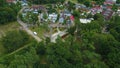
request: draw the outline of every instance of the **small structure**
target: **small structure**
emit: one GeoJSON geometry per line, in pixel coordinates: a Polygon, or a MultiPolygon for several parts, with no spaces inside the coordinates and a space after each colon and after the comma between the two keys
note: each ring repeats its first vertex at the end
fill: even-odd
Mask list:
{"type": "Polygon", "coordinates": [[[22,17],[25,17],[27,14],[28,13],[22,13],[22,17]]]}
{"type": "Polygon", "coordinates": [[[58,15],[58,14],[53,13],[48,15],[48,19],[54,23],[56,22],[58,15]]]}
{"type": "Polygon", "coordinates": [[[89,23],[93,20],[95,19],[91,18],[89,19],[80,19],[81,24],[82,23],[86,23],[84,24],[89,23]]]}
{"type": "Polygon", "coordinates": [[[64,16],[71,16],[71,12],[65,9],[62,13],[64,16]]]}
{"type": "Polygon", "coordinates": [[[64,23],[64,18],[62,17],[59,18],[59,23],[64,23]]]}
{"type": "Polygon", "coordinates": [[[104,3],[104,5],[112,5],[116,3],[116,0],[106,0],[104,3]]]}
{"type": "Polygon", "coordinates": [[[7,3],[17,3],[17,1],[15,0],[6,0],[7,3]]]}
{"type": "Polygon", "coordinates": [[[70,17],[71,22],[72,21],[74,21],[74,16],[72,14],[70,17]]]}
{"type": "Polygon", "coordinates": [[[120,8],[118,8],[117,12],[116,12],[119,17],[120,15],[120,8]]]}
{"type": "Polygon", "coordinates": [[[113,13],[112,9],[107,9],[103,11],[102,14],[104,16],[105,20],[108,20],[112,17],[113,13]]]}
{"type": "Polygon", "coordinates": [[[85,5],[81,4],[76,4],[75,6],[76,10],[78,10],[82,12],[88,12],[89,11],[89,7],[88,9],[85,5]]]}
{"type": "Polygon", "coordinates": [[[91,10],[91,14],[94,15],[97,13],[99,13],[103,11],[101,6],[98,5],[94,6],[91,10]]]}
{"type": "Polygon", "coordinates": [[[46,11],[46,7],[45,7],[41,5],[32,5],[31,8],[34,12],[35,11],[41,10],[46,11]]]}

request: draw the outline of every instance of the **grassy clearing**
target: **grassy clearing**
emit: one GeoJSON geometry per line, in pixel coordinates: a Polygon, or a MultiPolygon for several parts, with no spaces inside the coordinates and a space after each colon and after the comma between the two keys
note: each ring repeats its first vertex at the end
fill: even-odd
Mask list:
{"type": "Polygon", "coordinates": [[[43,37],[45,32],[46,32],[46,29],[44,27],[40,26],[38,27],[33,27],[35,28],[31,27],[30,30],[34,31],[32,32],[37,32],[37,37],[38,35],[41,39],[43,37]]]}
{"type": "Polygon", "coordinates": [[[5,35],[6,32],[19,29],[20,27],[20,25],[16,22],[13,22],[9,23],[5,25],[0,25],[0,38],[4,35],[5,35]]]}
{"type": "MultiPolygon", "coordinates": [[[[16,22],[11,22],[11,23],[3,25],[0,25],[0,40],[2,37],[3,36],[4,36],[6,32],[14,30],[18,30],[20,27],[20,25],[16,22]]],[[[1,40],[0,41],[0,56],[4,54],[5,53],[5,49],[1,43],[1,40]]]]}

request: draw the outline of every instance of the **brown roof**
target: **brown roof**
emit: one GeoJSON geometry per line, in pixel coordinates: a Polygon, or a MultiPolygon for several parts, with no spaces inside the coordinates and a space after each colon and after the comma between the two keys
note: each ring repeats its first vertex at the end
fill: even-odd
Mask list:
{"type": "Polygon", "coordinates": [[[6,2],[11,3],[17,0],[6,0],[6,2]]]}
{"type": "Polygon", "coordinates": [[[32,4],[31,9],[36,10],[34,9],[39,10],[46,10],[46,7],[45,7],[41,5],[33,5],[32,4]]]}

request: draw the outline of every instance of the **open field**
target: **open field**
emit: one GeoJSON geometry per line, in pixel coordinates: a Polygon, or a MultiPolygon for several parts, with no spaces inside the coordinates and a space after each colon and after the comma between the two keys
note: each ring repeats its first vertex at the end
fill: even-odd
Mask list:
{"type": "Polygon", "coordinates": [[[11,22],[11,23],[3,25],[0,25],[0,57],[3,53],[4,55],[5,50],[2,44],[1,45],[1,40],[2,36],[4,36],[6,32],[14,30],[18,30],[20,27],[20,25],[16,22],[11,22]]]}
{"type": "Polygon", "coordinates": [[[4,35],[5,35],[6,32],[19,29],[20,27],[20,25],[16,22],[12,22],[4,25],[0,25],[0,38],[4,35]]]}
{"type": "Polygon", "coordinates": [[[32,32],[37,32],[37,36],[41,38],[43,37],[46,30],[44,29],[46,28],[40,27],[33,27],[35,28],[31,27],[30,30],[34,31],[32,32]]]}

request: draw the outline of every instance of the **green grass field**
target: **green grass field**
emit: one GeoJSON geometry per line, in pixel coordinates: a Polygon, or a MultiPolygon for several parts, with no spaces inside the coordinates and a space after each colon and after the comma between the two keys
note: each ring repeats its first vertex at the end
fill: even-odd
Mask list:
{"type": "Polygon", "coordinates": [[[30,30],[34,31],[32,32],[37,32],[37,37],[38,35],[41,39],[43,37],[46,30],[44,29],[46,28],[40,27],[33,27],[35,28],[31,27],[30,30]]]}
{"type": "Polygon", "coordinates": [[[0,56],[4,54],[5,53],[5,49],[2,44],[1,40],[2,36],[3,36],[7,33],[6,32],[10,31],[17,30],[21,27],[20,26],[17,22],[11,22],[11,23],[3,25],[0,25],[0,56]]]}
{"type": "Polygon", "coordinates": [[[12,22],[4,25],[0,25],[0,38],[4,35],[5,35],[6,32],[19,29],[20,27],[20,25],[16,22],[12,22]]]}

